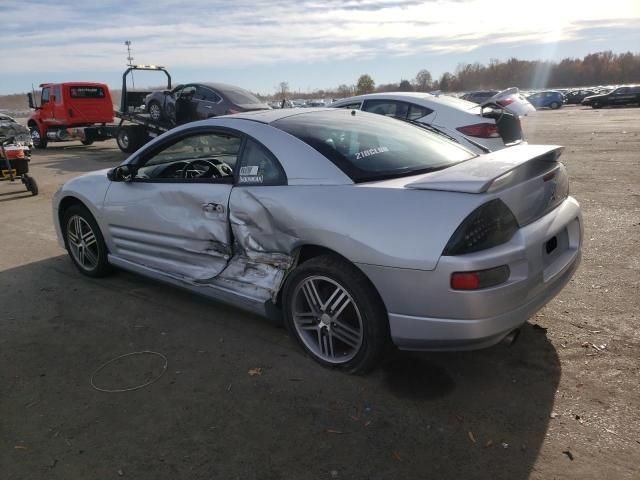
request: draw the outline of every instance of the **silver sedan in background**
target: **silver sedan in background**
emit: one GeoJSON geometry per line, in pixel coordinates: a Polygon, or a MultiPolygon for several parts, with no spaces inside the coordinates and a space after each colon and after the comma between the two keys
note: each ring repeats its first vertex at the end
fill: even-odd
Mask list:
{"type": "Polygon", "coordinates": [[[569,194],[567,172],[558,159],[561,147],[522,145],[478,156],[443,136],[385,116],[343,109],[284,110],[237,114],[183,125],[155,139],[114,169],[90,173],[67,182],[53,197],[54,221],[60,242],[82,274],[94,277],[106,275],[114,265],[265,315],[282,318],[292,337],[319,363],[362,374],[377,364],[390,342],[405,350],[473,349],[493,345],[514,331],[564,287],[575,271],[580,261],[582,223],[579,205],[569,194]]]}

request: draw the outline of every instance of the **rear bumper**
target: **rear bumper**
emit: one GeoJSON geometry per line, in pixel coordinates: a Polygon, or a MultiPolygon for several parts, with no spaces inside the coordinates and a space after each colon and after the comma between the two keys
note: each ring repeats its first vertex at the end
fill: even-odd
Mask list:
{"type": "Polygon", "coordinates": [[[400,349],[409,350],[470,350],[488,347],[500,342],[511,331],[522,326],[530,317],[543,307],[554,297],[559,293],[572,277],[580,263],[581,255],[579,251],[566,267],[545,290],[525,304],[511,311],[491,317],[471,320],[449,319],[411,316],[395,314],[389,314],[389,320],[392,327],[392,335],[394,342],[400,349]]]}
{"type": "Polygon", "coordinates": [[[430,271],[392,268],[367,265],[358,265],[378,290],[387,309],[392,339],[399,348],[414,350],[460,350],[482,348],[497,343],[509,332],[525,323],[527,319],[552,299],[569,282],[581,260],[582,222],[579,204],[570,196],[553,211],[520,229],[510,241],[500,246],[466,255],[440,257],[435,269],[430,271]],[[510,276],[506,283],[490,288],[471,291],[454,290],[449,287],[452,272],[481,270],[508,264],[510,276]],[[550,252],[545,249],[551,239],[557,247],[550,252]]]}

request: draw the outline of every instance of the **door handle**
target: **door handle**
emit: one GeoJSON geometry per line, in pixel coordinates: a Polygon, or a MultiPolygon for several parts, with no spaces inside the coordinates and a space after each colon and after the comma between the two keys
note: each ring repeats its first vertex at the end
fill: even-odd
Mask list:
{"type": "Polygon", "coordinates": [[[204,105],[204,108],[211,109],[214,107],[208,105],[204,105]]]}
{"type": "Polygon", "coordinates": [[[208,213],[224,213],[225,210],[223,205],[222,204],[214,203],[205,203],[201,205],[203,210],[204,211],[208,213]]]}

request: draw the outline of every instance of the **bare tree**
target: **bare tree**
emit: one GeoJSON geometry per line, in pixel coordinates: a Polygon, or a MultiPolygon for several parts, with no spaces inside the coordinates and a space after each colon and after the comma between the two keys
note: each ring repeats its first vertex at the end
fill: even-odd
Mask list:
{"type": "Polygon", "coordinates": [[[280,82],[279,86],[280,94],[282,100],[286,100],[287,96],[289,92],[289,86],[288,82],[280,82]]]}

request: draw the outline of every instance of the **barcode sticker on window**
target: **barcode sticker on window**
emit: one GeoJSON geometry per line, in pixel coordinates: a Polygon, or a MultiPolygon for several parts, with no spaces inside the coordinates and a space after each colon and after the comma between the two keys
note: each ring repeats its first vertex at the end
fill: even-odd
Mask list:
{"type": "Polygon", "coordinates": [[[259,167],[257,166],[244,166],[240,168],[240,175],[243,176],[254,176],[258,174],[258,171],[259,167]]]}

